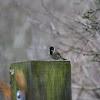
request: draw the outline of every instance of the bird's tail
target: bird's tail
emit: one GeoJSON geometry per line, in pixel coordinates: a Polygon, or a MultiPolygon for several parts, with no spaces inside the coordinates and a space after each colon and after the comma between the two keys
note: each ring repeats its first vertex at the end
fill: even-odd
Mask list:
{"type": "Polygon", "coordinates": [[[65,58],[61,57],[62,60],[68,60],[65,58]]]}

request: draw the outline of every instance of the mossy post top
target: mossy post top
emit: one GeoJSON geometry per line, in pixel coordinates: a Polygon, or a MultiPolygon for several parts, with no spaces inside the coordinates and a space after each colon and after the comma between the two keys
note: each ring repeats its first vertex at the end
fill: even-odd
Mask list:
{"type": "Polygon", "coordinates": [[[20,88],[17,83],[15,77],[15,72],[18,70],[22,71],[24,75],[26,81],[27,87],[27,100],[71,100],[71,66],[69,61],[28,61],[24,62],[20,62],[11,64],[10,71],[11,84],[13,92],[13,100],[16,100],[16,94],[19,89],[20,91],[20,88]]]}

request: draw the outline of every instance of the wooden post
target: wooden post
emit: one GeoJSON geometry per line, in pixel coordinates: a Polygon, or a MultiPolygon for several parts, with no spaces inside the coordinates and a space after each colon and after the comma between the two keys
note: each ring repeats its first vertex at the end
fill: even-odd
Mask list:
{"type": "Polygon", "coordinates": [[[16,92],[21,89],[20,88],[17,83],[15,77],[15,73],[18,69],[19,70],[23,71],[27,84],[27,100],[69,100],[73,99],[71,97],[71,66],[69,61],[27,61],[25,62],[13,63],[10,68],[10,71],[11,85],[13,92],[13,100],[16,100],[16,92]]]}

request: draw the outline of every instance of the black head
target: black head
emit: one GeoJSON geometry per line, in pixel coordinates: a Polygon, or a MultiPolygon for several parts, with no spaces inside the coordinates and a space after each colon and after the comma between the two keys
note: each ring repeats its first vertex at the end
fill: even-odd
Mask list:
{"type": "Polygon", "coordinates": [[[51,45],[50,50],[54,50],[54,47],[52,46],[51,45]]]}

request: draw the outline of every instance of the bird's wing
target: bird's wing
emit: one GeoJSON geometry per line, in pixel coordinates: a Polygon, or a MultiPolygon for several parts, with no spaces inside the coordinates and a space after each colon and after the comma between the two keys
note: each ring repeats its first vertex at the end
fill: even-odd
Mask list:
{"type": "Polygon", "coordinates": [[[56,50],[55,50],[57,54],[61,57],[60,53],[56,50]]]}

